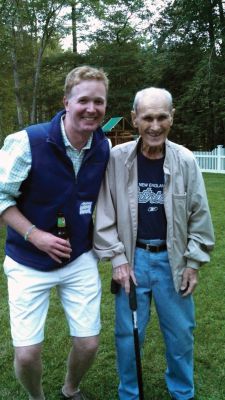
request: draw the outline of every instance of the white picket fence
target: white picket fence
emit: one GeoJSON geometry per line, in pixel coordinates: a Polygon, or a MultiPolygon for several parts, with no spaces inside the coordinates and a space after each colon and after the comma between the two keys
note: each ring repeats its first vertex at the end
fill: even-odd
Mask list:
{"type": "Polygon", "coordinates": [[[222,145],[218,145],[216,149],[215,148],[212,152],[208,152],[194,151],[193,153],[195,157],[202,172],[223,173],[225,173],[225,149],[222,145]]]}

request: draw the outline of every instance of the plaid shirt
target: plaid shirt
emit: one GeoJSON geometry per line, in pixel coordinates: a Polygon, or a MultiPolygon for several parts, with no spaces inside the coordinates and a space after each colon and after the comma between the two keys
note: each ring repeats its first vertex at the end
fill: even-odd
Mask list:
{"type": "MultiPolygon", "coordinates": [[[[16,199],[21,193],[19,189],[22,183],[27,177],[31,168],[32,159],[29,141],[27,132],[25,130],[9,135],[5,140],[4,145],[0,151],[0,177],[1,175],[0,184],[0,216],[8,207],[16,205],[16,199]]],[[[79,170],[84,156],[85,150],[90,149],[93,135],[91,135],[84,147],[79,151],[71,145],[66,135],[64,127],[63,120],[61,120],[61,128],[63,140],[66,148],[66,152],[73,164],[75,175],[77,176],[79,170]]]]}

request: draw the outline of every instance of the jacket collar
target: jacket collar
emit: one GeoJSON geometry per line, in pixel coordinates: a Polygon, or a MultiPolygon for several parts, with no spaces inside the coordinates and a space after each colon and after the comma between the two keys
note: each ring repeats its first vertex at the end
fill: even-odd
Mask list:
{"type": "Polygon", "coordinates": [[[62,136],[61,130],[61,126],[60,124],[62,116],[65,115],[66,111],[64,109],[56,114],[50,122],[50,128],[48,132],[48,136],[47,141],[48,141],[54,144],[58,147],[65,150],[65,148],[62,136]]]}
{"type": "Polygon", "coordinates": [[[170,141],[167,139],[166,138],[165,145],[165,157],[164,164],[163,169],[164,167],[164,172],[166,175],[170,175],[170,162],[172,154],[171,153],[170,141]]]}
{"type": "MultiPolygon", "coordinates": [[[[135,141],[131,142],[129,147],[127,151],[128,151],[128,154],[126,159],[125,160],[125,164],[128,169],[131,169],[132,165],[135,160],[141,144],[141,139],[140,137],[135,141]]],[[[164,172],[166,175],[170,175],[170,159],[172,155],[171,152],[170,140],[166,139],[165,144],[165,159],[163,169],[164,167],[164,172]]]]}
{"type": "Polygon", "coordinates": [[[137,153],[140,147],[141,143],[141,138],[139,137],[138,139],[130,143],[129,142],[128,154],[126,159],[125,160],[125,164],[128,169],[131,169],[132,166],[134,161],[136,160],[137,153]]]}
{"type": "MultiPolygon", "coordinates": [[[[62,110],[56,114],[50,122],[50,127],[47,140],[53,143],[58,147],[64,150],[65,152],[65,147],[62,136],[60,122],[61,122],[61,118],[65,115],[66,111],[62,110]]],[[[104,133],[100,127],[95,131],[93,133],[93,138],[91,148],[95,147],[101,142],[104,140],[107,140],[104,133]]]]}

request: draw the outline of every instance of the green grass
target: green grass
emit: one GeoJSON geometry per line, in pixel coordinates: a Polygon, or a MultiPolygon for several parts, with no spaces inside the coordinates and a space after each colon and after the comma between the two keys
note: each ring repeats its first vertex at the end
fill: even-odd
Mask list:
{"type": "MultiPolygon", "coordinates": [[[[225,328],[224,324],[225,314],[225,263],[224,259],[225,239],[225,175],[213,174],[204,174],[210,206],[212,214],[216,237],[216,246],[210,263],[202,268],[199,275],[199,285],[195,293],[197,327],[195,331],[195,366],[196,400],[225,400],[225,328]]],[[[95,363],[83,381],[82,385],[92,400],[116,400],[118,380],[116,371],[113,329],[114,315],[113,297],[109,291],[111,272],[110,263],[101,263],[100,270],[103,286],[101,343],[98,355],[95,363]]],[[[58,391],[62,383],[66,367],[66,359],[70,344],[66,322],[55,292],[53,290],[46,328],[43,356],[44,372],[43,381],[47,400],[56,400],[58,391]]],[[[165,362],[164,357],[164,348],[154,308],[153,307],[152,320],[147,332],[146,341],[143,358],[143,375],[145,387],[146,400],[169,400],[164,381],[165,362]]],[[[7,297],[6,280],[2,271],[0,275],[0,293],[1,297],[0,314],[0,399],[23,400],[27,398],[14,376],[13,367],[13,353],[10,336],[7,297]]],[[[0,261],[4,260],[4,230],[0,230],[0,261]]]]}

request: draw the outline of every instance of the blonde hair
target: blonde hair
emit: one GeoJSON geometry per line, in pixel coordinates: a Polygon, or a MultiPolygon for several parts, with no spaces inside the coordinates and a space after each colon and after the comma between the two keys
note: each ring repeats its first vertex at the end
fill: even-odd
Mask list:
{"type": "Polygon", "coordinates": [[[70,71],[66,77],[65,81],[64,90],[64,96],[69,97],[74,86],[78,85],[81,81],[86,80],[94,80],[101,81],[105,85],[106,91],[107,92],[108,91],[109,81],[106,74],[103,70],[104,69],[99,69],[89,66],[80,66],[70,71]]]}

